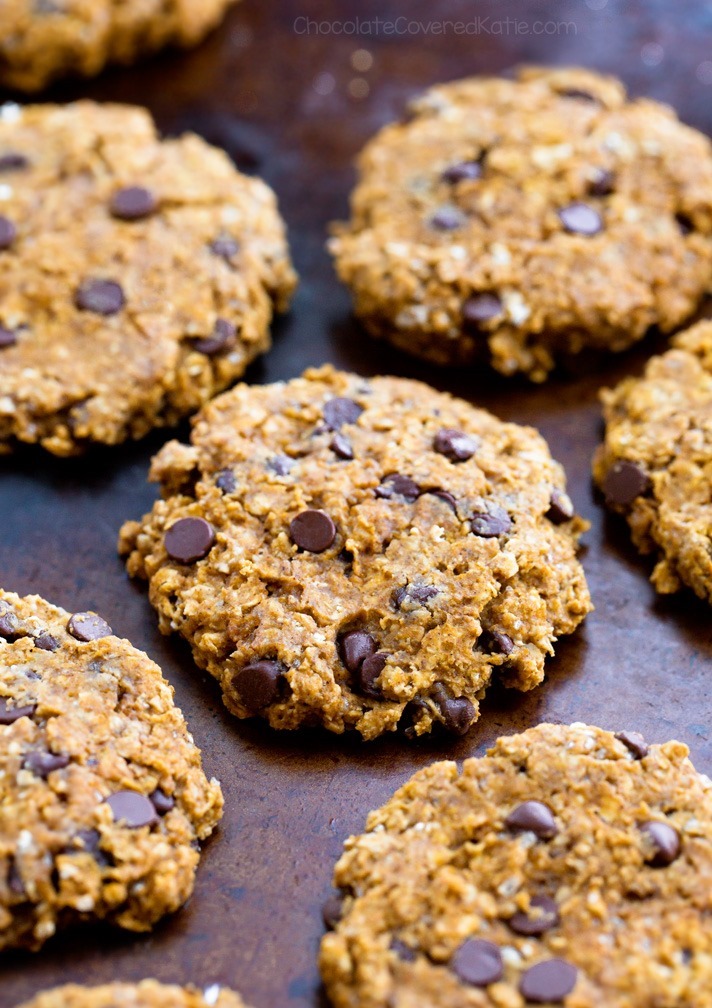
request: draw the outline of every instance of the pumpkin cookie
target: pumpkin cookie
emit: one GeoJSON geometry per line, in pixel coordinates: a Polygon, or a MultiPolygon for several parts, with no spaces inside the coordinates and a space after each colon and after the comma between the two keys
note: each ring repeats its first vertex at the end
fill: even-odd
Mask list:
{"type": "Polygon", "coordinates": [[[239,717],[262,716],[276,729],[319,724],[336,733],[355,727],[367,740],[398,726],[417,736],[438,725],[464,733],[478,716],[478,705],[492,677],[525,691],[540,683],[556,637],[572,632],[590,609],[589,593],[576,553],[576,541],[587,523],[575,516],[561,469],[536,430],[499,421],[492,415],[417,382],[385,377],[367,380],[326,367],[289,382],[257,387],[242,385],[212,402],[196,419],[190,445],[169,442],[154,459],[152,470],[164,497],[142,521],[125,524],[119,544],[131,575],[146,578],[162,632],[178,631],[190,643],[196,662],[219,680],[227,707],[239,717]]]}
{"type": "Polygon", "coordinates": [[[144,980],[137,984],[115,983],[94,987],[85,987],[73,984],[56,988],[42,993],[17,1008],[246,1008],[240,996],[226,988],[215,985],[202,992],[194,988],[162,984],[154,980],[144,980]]]}

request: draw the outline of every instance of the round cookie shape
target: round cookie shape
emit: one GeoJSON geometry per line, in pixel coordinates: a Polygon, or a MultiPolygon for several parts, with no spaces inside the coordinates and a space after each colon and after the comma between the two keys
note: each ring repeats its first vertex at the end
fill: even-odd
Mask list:
{"type": "Polygon", "coordinates": [[[662,1004],[688,1008],[707,1006],[712,985],[712,784],[690,764],[687,746],[675,741],[649,747],[641,758],[612,732],[578,723],[571,725],[542,724],[519,735],[500,738],[483,757],[467,759],[460,770],[455,762],[438,762],[416,773],[383,807],[369,814],[365,833],[347,840],[333,877],[341,903],[327,918],[319,969],[334,1008],[368,1005],[372,1008],[491,1008],[542,1004],[581,1008],[659,1008],[662,1004]],[[554,835],[511,828],[508,824],[516,810],[532,802],[549,808],[557,827],[554,835]],[[670,833],[676,844],[650,840],[670,833]]]}
{"type": "Polygon", "coordinates": [[[84,101],[66,105],[0,106],[0,181],[6,190],[1,209],[13,231],[12,241],[3,243],[0,231],[0,454],[26,443],[38,443],[58,456],[77,454],[93,443],[110,444],[144,436],[151,428],[174,423],[239,378],[249,363],[269,347],[272,312],[286,308],[296,281],[274,195],[262,181],[239,174],[226,155],[193,135],[161,141],[147,112],[140,108],[84,101]]]}
{"type": "Polygon", "coordinates": [[[661,594],[674,593],[686,585],[700,597],[712,603],[712,561],[708,544],[712,517],[709,488],[712,453],[712,322],[704,321],[675,336],[668,351],[649,360],[642,375],[625,379],[615,388],[601,392],[606,427],[604,443],[597,450],[593,465],[594,478],[607,507],[625,516],[631,528],[633,541],[641,554],[652,554],[657,560],[650,580],[661,594]]]}
{"type": "Polygon", "coordinates": [[[34,595],[24,598],[0,590],[0,773],[4,787],[0,811],[0,948],[23,947],[36,950],[61,927],[81,921],[104,920],[132,931],[147,931],[163,916],[178,909],[190,896],[199,859],[199,841],[210,835],[221,817],[223,801],[219,783],[204,776],[200,754],[173,699],[173,691],[156,664],[127,641],[115,637],[110,626],[94,613],[70,614],[34,595]],[[91,624],[93,633],[81,632],[91,624]]]}
{"type": "Polygon", "coordinates": [[[16,1008],[247,1008],[240,996],[229,989],[216,984],[203,991],[191,986],[186,987],[160,983],[152,978],[136,983],[114,983],[93,987],[70,984],[42,992],[16,1008]]]}
{"type": "Polygon", "coordinates": [[[216,26],[234,0],[90,0],[64,0],[60,3],[38,3],[34,0],[4,0],[0,7],[0,84],[30,92],[37,91],[63,75],[94,76],[110,63],[128,64],[167,45],[186,47],[195,45],[216,26]]]}
{"type": "Polygon", "coordinates": [[[239,717],[263,716],[272,727],[290,729],[317,724],[337,733],[356,728],[367,740],[398,728],[411,738],[441,727],[461,735],[478,717],[479,703],[492,676],[525,691],[542,682],[545,662],[558,636],[573,632],[591,607],[583,571],[576,557],[577,539],[587,524],[571,510],[567,520],[560,507],[552,517],[552,500],[566,500],[563,471],[536,430],[511,424],[418,382],[386,377],[367,379],[326,366],[287,383],[252,387],[243,384],[213,401],[195,419],[190,446],[170,441],[153,460],[151,476],[161,484],[162,498],[142,520],[125,524],[119,542],[131,575],[146,579],[162,632],[177,631],[190,643],[196,663],[219,680],[227,707],[239,717]],[[175,554],[175,528],[200,521],[211,530],[208,553],[175,554]],[[335,433],[348,441],[348,456],[334,442],[335,433]]]}
{"type": "Polygon", "coordinates": [[[386,126],[370,141],[358,159],[359,179],[351,197],[351,221],[336,226],[329,244],[341,280],[352,290],[355,312],[373,335],[437,364],[464,365],[488,362],[505,376],[520,372],[537,382],[581,351],[621,351],[643,337],[653,324],[668,332],[686,320],[703,298],[712,268],[712,146],[705,136],[680,123],[671,109],[647,99],[628,101],[621,82],[585,70],[525,68],[514,79],[472,78],[434,87],[411,104],[407,121],[386,126]]]}

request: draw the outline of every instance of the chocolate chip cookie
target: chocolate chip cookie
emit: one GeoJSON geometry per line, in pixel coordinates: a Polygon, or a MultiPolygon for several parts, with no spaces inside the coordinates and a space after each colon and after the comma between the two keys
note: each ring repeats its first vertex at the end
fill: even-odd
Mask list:
{"type": "Polygon", "coordinates": [[[167,45],[188,46],[196,44],[218,23],[233,0],[4,0],[0,5],[0,84],[28,91],[35,91],[65,74],[94,76],[110,63],[128,64],[167,45]]]}
{"type": "Polygon", "coordinates": [[[220,784],[203,773],[200,756],[160,669],[144,654],[114,635],[106,620],[91,612],[70,614],[35,596],[23,598],[0,590],[0,777],[3,787],[0,809],[0,947],[39,948],[58,928],[78,921],[101,919],[133,931],[148,931],[162,916],[179,908],[190,896],[199,857],[199,841],[212,832],[223,812],[220,784]]]}
{"type": "Polygon", "coordinates": [[[557,362],[585,350],[620,351],[641,338],[653,324],[670,331],[689,316],[703,296],[712,271],[712,146],[707,138],[680,123],[671,109],[645,98],[629,102],[619,81],[584,70],[543,70],[530,67],[513,79],[473,78],[433,88],[411,105],[409,121],[387,126],[367,146],[359,159],[359,180],[352,197],[352,221],[337,228],[330,244],[340,278],[351,288],[356,312],[372,334],[440,365],[487,362],[507,376],[521,371],[536,381],[544,380],[557,362]]]}
{"type": "Polygon", "coordinates": [[[214,985],[202,992],[194,988],[162,984],[154,980],[145,980],[137,984],[113,983],[95,987],[85,987],[73,984],[56,988],[42,993],[17,1008],[245,1008],[244,1002],[237,994],[226,988],[214,985]]]}
{"type": "Polygon", "coordinates": [[[8,452],[19,442],[38,443],[58,456],[77,453],[93,442],[111,444],[145,435],[153,426],[171,424],[232,383],[268,345],[273,308],[285,309],[295,281],[273,192],[262,182],[239,174],[225,154],[192,135],[161,141],[148,114],[140,108],[82,102],[65,106],[2,106],[0,117],[0,452],[8,452]]]}
{"type": "Polygon", "coordinates": [[[541,1004],[589,1008],[710,1008],[712,997],[712,783],[689,763],[687,746],[677,742],[648,746],[637,732],[612,733],[591,726],[542,724],[519,735],[499,739],[483,758],[466,760],[461,771],[454,762],[439,762],[415,774],[385,806],[369,815],[364,834],[349,839],[333,876],[339,891],[330,901],[325,919],[335,930],[322,939],[320,966],[326,989],[335,1007],[412,1008],[426,1004],[435,1008],[519,1008],[541,1004]]]}
{"type": "Polygon", "coordinates": [[[524,691],[540,683],[557,637],[573,632],[591,607],[584,574],[576,556],[577,539],[587,524],[574,513],[561,469],[536,430],[508,423],[421,383],[393,378],[366,379],[324,367],[289,382],[258,387],[240,386],[210,403],[195,420],[190,446],[170,441],[153,460],[152,478],[160,483],[163,498],[142,521],[125,524],[119,541],[130,575],[146,578],[162,632],[178,631],[191,645],[196,662],[219,681],[227,707],[240,718],[260,715],[276,729],[318,724],[338,733],[355,727],[367,740],[398,727],[412,737],[439,727],[464,733],[478,717],[478,704],[492,678],[524,691]]]}
{"type": "Polygon", "coordinates": [[[704,321],[675,336],[670,350],[649,360],[642,376],[626,378],[616,388],[602,391],[606,427],[605,438],[594,459],[594,479],[603,492],[607,506],[627,517],[636,547],[644,554],[656,554],[657,560],[651,579],[658,593],[674,593],[686,584],[701,598],[712,602],[712,559],[710,555],[710,530],[712,526],[712,504],[710,500],[710,473],[712,469],[712,322],[704,321]]]}

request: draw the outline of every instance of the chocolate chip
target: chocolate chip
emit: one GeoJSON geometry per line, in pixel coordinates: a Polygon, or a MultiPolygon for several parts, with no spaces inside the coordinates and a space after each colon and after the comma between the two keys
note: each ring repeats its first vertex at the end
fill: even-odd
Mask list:
{"type": "Polygon", "coordinates": [[[481,650],[486,653],[499,654],[508,656],[514,651],[514,643],[511,637],[506,633],[496,630],[490,629],[483,632],[478,641],[478,645],[481,650]]]}
{"type": "Polygon", "coordinates": [[[442,428],[436,435],[433,442],[433,447],[435,451],[445,456],[451,461],[455,463],[469,460],[475,453],[480,445],[477,439],[456,429],[448,428],[442,428]]]}
{"type": "Polygon", "coordinates": [[[157,207],[157,200],[153,193],[148,189],[138,186],[129,186],[115,192],[111,200],[110,209],[112,215],[117,218],[128,221],[142,219],[154,213],[157,207]]]}
{"type": "Polygon", "coordinates": [[[330,443],[331,450],[340,458],[346,460],[352,460],[354,457],[353,447],[350,441],[341,433],[337,431],[334,435],[330,443]]]}
{"type": "Polygon", "coordinates": [[[509,515],[503,508],[496,504],[492,504],[487,511],[473,514],[470,521],[471,530],[475,535],[485,538],[499,537],[509,532],[512,526],[512,521],[509,515]]]}
{"type": "Polygon", "coordinates": [[[6,639],[10,639],[16,636],[19,624],[17,617],[8,605],[0,610],[0,638],[6,639]]]}
{"type": "Polygon", "coordinates": [[[609,503],[625,506],[629,505],[639,496],[645,493],[650,487],[650,478],[643,468],[636,463],[626,460],[618,460],[611,466],[606,474],[603,485],[603,490],[606,498],[609,503]]]}
{"type": "Polygon", "coordinates": [[[588,191],[590,195],[601,196],[605,196],[613,193],[615,177],[613,171],[607,169],[599,168],[595,172],[593,177],[588,184],[588,191]]]}
{"type": "Polygon", "coordinates": [[[471,160],[456,163],[449,166],[443,171],[441,177],[443,181],[449,184],[455,184],[461,181],[470,180],[476,180],[481,178],[483,173],[483,169],[482,165],[479,161],[471,160]]]}
{"type": "Polygon", "coordinates": [[[560,91],[559,94],[563,97],[581,100],[594,103],[598,103],[599,100],[591,93],[581,89],[575,88],[568,88],[560,91]]]}
{"type": "Polygon", "coordinates": [[[103,851],[100,846],[101,836],[97,830],[93,829],[85,829],[77,832],[74,837],[74,841],[79,841],[81,845],[80,849],[73,847],[65,848],[64,854],[89,853],[100,867],[107,867],[114,863],[112,856],[107,852],[103,851]]]}
{"type": "Polygon", "coordinates": [[[637,760],[643,759],[649,752],[649,747],[641,733],[634,731],[629,731],[625,730],[615,734],[616,739],[622,742],[637,760]]]}
{"type": "Polygon", "coordinates": [[[394,591],[392,595],[392,600],[396,608],[402,608],[404,603],[408,603],[414,606],[424,606],[432,599],[439,594],[439,589],[434,586],[425,584],[409,584],[394,591]]]}
{"type": "Polygon", "coordinates": [[[682,213],[676,213],[675,218],[681,234],[686,237],[692,233],[694,229],[694,224],[690,217],[682,213]]]}
{"type": "Polygon", "coordinates": [[[106,316],[111,316],[121,311],[125,304],[125,297],[121,287],[116,281],[90,278],[83,281],[75,294],[75,304],[79,309],[106,316]]]}
{"type": "Polygon", "coordinates": [[[267,461],[266,466],[274,473],[281,476],[287,476],[295,464],[295,460],[283,455],[277,455],[267,461]]]}
{"type": "Polygon", "coordinates": [[[70,763],[70,757],[66,755],[52,753],[45,751],[34,751],[27,754],[23,761],[23,768],[28,770],[38,777],[46,779],[50,773],[65,767],[70,763]]]}
{"type": "Polygon", "coordinates": [[[575,513],[573,504],[567,494],[555,487],[551,492],[549,507],[545,515],[552,523],[557,525],[562,524],[572,519],[575,513]]]}
{"type": "Polygon", "coordinates": [[[336,527],[331,517],[321,510],[309,509],[302,512],[291,521],[289,526],[291,539],[299,548],[312,553],[321,553],[332,545],[336,537],[336,527]]]}
{"type": "Polygon", "coordinates": [[[160,788],[156,788],[148,797],[159,816],[164,816],[175,807],[175,801],[173,797],[167,794],[160,788]]]}
{"type": "Polygon", "coordinates": [[[7,700],[0,698],[0,725],[11,725],[21,718],[26,717],[31,718],[34,714],[36,709],[36,705],[26,705],[11,707],[8,706],[7,700]]]}
{"type": "Polygon", "coordinates": [[[598,234],[603,229],[603,222],[598,212],[587,204],[580,202],[576,202],[557,210],[559,218],[565,229],[570,233],[591,236],[598,234]]]}
{"type": "Polygon", "coordinates": [[[336,891],[329,896],[322,907],[322,916],[325,927],[329,930],[334,930],[341,919],[343,913],[344,893],[336,891]]]}
{"type": "Polygon", "coordinates": [[[164,538],[164,544],[169,557],[179,562],[187,564],[194,563],[204,558],[211,550],[215,542],[215,529],[206,519],[194,517],[188,517],[176,521],[166,532],[164,538]]]}
{"type": "Polygon", "coordinates": [[[368,697],[375,699],[382,699],[382,693],[376,682],[385,667],[388,655],[382,652],[378,652],[365,658],[356,674],[357,680],[357,685],[359,692],[368,697]]]}
{"type": "Polygon", "coordinates": [[[453,512],[457,513],[457,503],[456,499],[449,491],[439,488],[435,488],[422,491],[422,493],[432,495],[438,498],[447,504],[451,508],[453,512]]]}
{"type": "Polygon", "coordinates": [[[224,469],[217,473],[215,482],[217,487],[225,494],[232,494],[236,490],[237,484],[236,478],[234,472],[229,469],[224,469]]]}
{"type": "Polygon", "coordinates": [[[526,801],[516,807],[506,818],[505,825],[508,829],[514,832],[533,832],[538,839],[545,840],[551,839],[559,832],[551,809],[546,805],[538,801],[526,801]]]}
{"type": "Polygon", "coordinates": [[[390,944],[390,949],[401,961],[408,962],[414,962],[417,958],[417,951],[398,938],[393,938],[390,944]]]}
{"type": "Polygon", "coordinates": [[[365,659],[376,653],[377,643],[371,635],[362,631],[351,631],[340,638],[338,646],[342,662],[350,673],[356,673],[365,659]]]}
{"type": "Polygon", "coordinates": [[[530,908],[528,912],[520,911],[516,912],[507,922],[509,926],[515,933],[526,936],[538,936],[557,926],[560,920],[559,910],[555,901],[546,895],[540,895],[530,898],[530,908]]]}
{"type": "Polygon", "coordinates": [[[133,829],[155,824],[158,819],[153,803],[144,795],[138,792],[130,790],[122,790],[111,795],[105,800],[112,812],[114,821],[133,829]]]}
{"type": "Polygon", "coordinates": [[[461,981],[476,987],[485,987],[502,979],[504,972],[502,957],[499,947],[492,942],[481,939],[469,939],[464,942],[455,953],[450,963],[450,967],[461,981]]]}
{"type": "Polygon", "coordinates": [[[232,684],[239,696],[242,703],[252,714],[272,704],[279,696],[281,683],[285,672],[285,667],[280,661],[265,659],[261,659],[250,663],[244,667],[233,676],[232,684]]]}
{"type": "Polygon", "coordinates": [[[27,895],[24,883],[17,862],[14,857],[10,856],[9,860],[7,876],[7,884],[10,891],[14,896],[23,897],[27,895]]]}
{"type": "Polygon", "coordinates": [[[228,260],[238,253],[240,247],[238,242],[233,238],[229,236],[218,236],[209,246],[210,251],[215,255],[224,259],[228,260]]]}
{"type": "Polygon", "coordinates": [[[15,240],[17,236],[17,230],[13,222],[4,216],[0,216],[0,250],[5,250],[9,248],[15,240]]]}
{"type": "Polygon", "coordinates": [[[432,695],[440,711],[443,721],[443,725],[446,730],[457,735],[464,735],[476,720],[477,711],[474,705],[466,697],[453,697],[443,683],[435,683],[432,689],[432,695]]]}
{"type": "Polygon", "coordinates": [[[0,349],[16,345],[17,341],[17,335],[15,331],[6,328],[0,325],[0,349]]]}
{"type": "Polygon", "coordinates": [[[430,226],[436,230],[447,231],[455,230],[463,226],[466,219],[464,214],[459,210],[453,207],[445,207],[441,208],[431,215],[429,222],[430,226]]]}
{"type": "Polygon", "coordinates": [[[393,473],[383,478],[380,485],[375,490],[375,494],[377,498],[390,499],[399,496],[411,503],[417,499],[421,492],[420,487],[409,477],[397,473],[393,473]]]}
{"type": "Polygon", "coordinates": [[[365,410],[355,401],[349,398],[340,397],[336,397],[329,400],[324,404],[323,411],[323,417],[325,422],[330,429],[334,431],[338,430],[345,424],[354,424],[365,410]]]}
{"type": "Polygon", "coordinates": [[[113,635],[112,629],[106,621],[95,613],[87,612],[73,614],[67,624],[67,630],[76,639],[82,642],[87,642],[113,635]]]}
{"type": "Polygon", "coordinates": [[[462,315],[465,322],[470,323],[476,326],[496,317],[502,313],[503,307],[501,300],[496,294],[489,292],[481,292],[471,295],[464,303],[462,309],[462,315]]]}
{"type": "Polygon", "coordinates": [[[524,972],[520,981],[519,990],[525,1000],[531,1003],[540,1003],[561,1002],[573,990],[577,980],[577,969],[565,960],[555,958],[539,962],[524,972]]]}
{"type": "Polygon", "coordinates": [[[640,828],[652,852],[645,859],[646,863],[653,867],[667,867],[679,857],[681,850],[681,840],[678,831],[667,823],[659,821],[649,821],[642,824],[640,828]]]}
{"type": "Polygon", "coordinates": [[[25,155],[15,152],[7,152],[4,154],[0,155],[0,173],[4,173],[23,170],[29,167],[29,161],[25,155]]]}
{"type": "Polygon", "coordinates": [[[60,646],[60,642],[55,637],[48,633],[43,633],[34,638],[34,646],[42,650],[53,652],[56,652],[60,646]]]}
{"type": "Polygon", "coordinates": [[[194,350],[207,356],[213,356],[231,349],[235,343],[237,332],[236,327],[226,319],[218,318],[215,323],[212,335],[196,340],[193,344],[194,350]]]}

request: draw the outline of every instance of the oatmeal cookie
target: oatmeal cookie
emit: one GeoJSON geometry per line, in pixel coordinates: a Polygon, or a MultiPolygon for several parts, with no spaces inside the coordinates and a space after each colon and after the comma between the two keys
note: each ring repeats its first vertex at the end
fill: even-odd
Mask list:
{"type": "Polygon", "coordinates": [[[153,980],[144,980],[137,984],[114,983],[93,987],[88,987],[71,984],[43,992],[17,1008],[246,1008],[240,996],[226,988],[214,985],[202,992],[194,988],[163,984],[153,980]]]}

